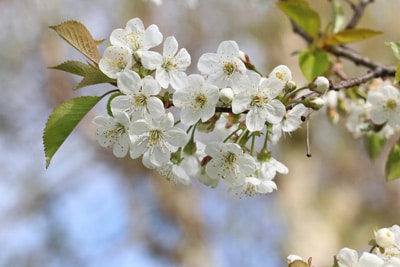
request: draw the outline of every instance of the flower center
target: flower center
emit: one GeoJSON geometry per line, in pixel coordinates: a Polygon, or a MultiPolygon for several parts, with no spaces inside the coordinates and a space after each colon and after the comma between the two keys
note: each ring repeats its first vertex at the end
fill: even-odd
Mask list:
{"type": "Polygon", "coordinates": [[[166,72],[168,72],[173,69],[177,67],[177,64],[172,63],[170,60],[164,60],[164,61],[161,67],[164,69],[165,69],[166,72]]]}
{"type": "Polygon", "coordinates": [[[389,99],[386,103],[386,108],[392,111],[394,111],[396,108],[398,104],[395,99],[389,99]]]}
{"type": "Polygon", "coordinates": [[[134,98],[135,100],[135,105],[138,106],[145,106],[147,103],[147,96],[143,94],[137,94],[137,96],[136,94],[134,98]]]}
{"type": "Polygon", "coordinates": [[[149,140],[149,146],[154,146],[158,144],[161,141],[162,137],[162,131],[158,129],[152,129],[151,131],[150,129],[149,140]]]}
{"type": "Polygon", "coordinates": [[[230,152],[229,152],[225,154],[224,157],[225,162],[229,164],[227,165],[233,165],[235,163],[236,159],[236,155],[234,153],[230,152]]]}
{"type": "Polygon", "coordinates": [[[227,76],[231,76],[237,69],[237,66],[233,63],[232,62],[228,62],[224,65],[223,70],[223,71],[227,76]]]}
{"type": "Polygon", "coordinates": [[[208,101],[205,95],[201,93],[197,95],[195,99],[195,104],[193,105],[197,108],[202,108],[206,105],[208,101]]]}
{"type": "Polygon", "coordinates": [[[268,104],[269,100],[268,98],[258,94],[256,96],[255,94],[251,100],[250,105],[250,106],[261,107],[267,104],[268,104]]]}
{"type": "Polygon", "coordinates": [[[116,139],[123,135],[126,131],[125,127],[121,123],[117,123],[114,129],[110,129],[106,134],[105,136],[108,138],[113,137],[111,138],[116,138],[116,139]]]}

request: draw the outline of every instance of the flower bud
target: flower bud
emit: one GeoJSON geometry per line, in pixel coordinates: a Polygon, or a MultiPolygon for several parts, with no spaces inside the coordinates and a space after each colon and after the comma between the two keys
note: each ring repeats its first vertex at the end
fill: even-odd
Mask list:
{"type": "Polygon", "coordinates": [[[320,109],[324,106],[325,102],[322,98],[318,97],[312,97],[312,98],[305,100],[303,104],[307,107],[311,108],[315,110],[319,110],[320,109]]]}
{"type": "Polygon", "coordinates": [[[289,93],[290,92],[291,92],[297,88],[297,84],[293,81],[291,80],[287,82],[285,86],[285,92],[289,93]]]}
{"type": "Polygon", "coordinates": [[[231,88],[222,88],[219,93],[219,97],[220,101],[224,104],[228,104],[232,101],[234,96],[233,91],[231,88]]]}
{"type": "Polygon", "coordinates": [[[328,79],[326,77],[322,76],[317,76],[309,86],[309,89],[320,94],[322,94],[326,92],[330,85],[330,83],[328,79]]]}
{"type": "Polygon", "coordinates": [[[377,244],[381,247],[386,248],[390,248],[396,246],[394,233],[390,230],[387,228],[381,228],[383,229],[379,229],[375,234],[375,240],[377,244]]]}
{"type": "Polygon", "coordinates": [[[239,53],[239,59],[241,60],[245,63],[250,63],[250,59],[248,54],[240,50],[239,53]]]}

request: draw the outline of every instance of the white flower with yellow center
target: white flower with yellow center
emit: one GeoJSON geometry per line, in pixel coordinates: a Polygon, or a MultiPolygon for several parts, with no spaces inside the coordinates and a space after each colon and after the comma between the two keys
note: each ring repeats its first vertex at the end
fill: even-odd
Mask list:
{"type": "Polygon", "coordinates": [[[253,174],[256,170],[256,163],[255,159],[248,154],[245,154],[242,149],[238,144],[232,143],[228,143],[214,142],[207,145],[204,152],[212,158],[206,165],[206,174],[210,177],[216,179],[224,179],[231,186],[236,186],[241,185],[245,182],[245,178],[253,174]]]}
{"type": "Polygon", "coordinates": [[[120,158],[125,157],[128,152],[130,145],[129,128],[130,122],[129,118],[126,113],[120,112],[116,112],[113,117],[109,116],[98,116],[93,119],[93,123],[100,127],[96,131],[96,139],[102,147],[108,147],[113,146],[113,152],[115,156],[120,158]]]}
{"type": "Polygon", "coordinates": [[[194,74],[188,76],[186,86],[177,89],[173,96],[173,102],[176,107],[181,108],[181,122],[187,125],[193,125],[201,119],[202,122],[204,122],[211,118],[214,114],[216,105],[219,99],[219,91],[217,87],[209,83],[200,75],[194,74]]]}
{"type": "Polygon", "coordinates": [[[175,37],[171,36],[165,39],[162,55],[156,52],[152,51],[146,51],[142,53],[142,63],[145,68],[152,70],[156,69],[155,78],[160,84],[162,88],[167,88],[169,84],[175,89],[181,87],[186,77],[185,71],[191,62],[191,58],[189,54],[185,48],[183,48],[178,51],[178,44],[175,37]]]}
{"type": "Polygon", "coordinates": [[[301,117],[307,110],[307,108],[302,104],[297,104],[297,105],[292,108],[293,109],[288,110],[280,123],[274,124],[273,123],[272,129],[272,133],[270,137],[270,139],[273,143],[277,143],[280,138],[281,138],[283,132],[284,133],[289,133],[294,131],[298,129],[303,121],[302,122],[301,117]]]}
{"type": "Polygon", "coordinates": [[[238,114],[248,110],[246,121],[247,128],[251,131],[260,131],[265,127],[265,123],[268,122],[273,124],[280,123],[286,112],[286,109],[282,102],[274,98],[282,92],[284,85],[278,78],[274,77],[266,79],[256,73],[248,74],[248,79],[243,80],[241,87],[247,89],[235,95],[232,104],[232,109],[233,113],[238,114]]]}
{"type": "Polygon", "coordinates": [[[208,76],[209,81],[219,87],[219,88],[232,87],[233,90],[237,90],[237,87],[240,81],[246,74],[246,68],[245,64],[241,61],[240,56],[239,47],[235,41],[224,41],[219,45],[216,53],[206,53],[202,55],[199,59],[197,67],[201,73],[208,76]]]}
{"type": "Polygon", "coordinates": [[[135,62],[130,51],[128,47],[120,45],[116,45],[114,46],[110,46],[106,48],[104,52],[102,57],[99,62],[99,67],[102,72],[108,77],[113,79],[117,78],[119,74],[131,68],[135,62]]]}
{"type": "Polygon", "coordinates": [[[117,110],[121,110],[131,115],[133,119],[158,117],[165,113],[164,104],[156,95],[160,92],[161,88],[151,75],[141,79],[137,73],[132,71],[127,71],[120,74],[117,81],[118,87],[124,95],[115,97],[111,102],[111,107],[112,111],[117,110]]]}
{"type": "Polygon", "coordinates": [[[183,147],[188,141],[189,137],[185,131],[179,128],[174,126],[174,119],[171,112],[160,117],[149,119],[151,120],[140,119],[132,123],[130,130],[132,144],[130,152],[131,158],[137,158],[143,155],[143,161],[146,166],[160,167],[168,163],[172,152],[176,152],[179,147],[183,147]]]}
{"type": "Polygon", "coordinates": [[[126,46],[130,48],[132,54],[139,52],[146,51],[158,45],[162,42],[163,37],[157,25],[153,24],[146,29],[145,29],[142,21],[138,18],[133,18],[127,22],[125,29],[116,29],[111,33],[110,37],[110,41],[112,45],[122,45],[126,46]]]}
{"type": "Polygon", "coordinates": [[[372,90],[368,92],[367,101],[371,106],[370,115],[372,122],[378,125],[386,124],[392,128],[396,128],[400,126],[400,93],[399,89],[391,85],[386,85],[380,90],[372,90]]]}

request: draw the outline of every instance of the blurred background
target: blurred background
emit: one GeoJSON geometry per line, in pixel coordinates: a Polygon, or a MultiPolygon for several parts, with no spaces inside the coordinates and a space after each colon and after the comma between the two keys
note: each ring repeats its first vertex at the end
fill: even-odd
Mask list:
{"type": "MultiPolygon", "coordinates": [[[[270,0],[203,0],[199,1],[165,0],[162,6],[140,0],[0,0],[0,78],[1,82],[0,113],[0,266],[9,267],[33,266],[52,267],[83,266],[96,267],[155,266],[182,266],[191,267],[214,266],[228,267],[245,266],[286,266],[287,254],[296,254],[304,258],[312,257],[316,266],[331,266],[335,254],[343,247],[351,247],[360,251],[368,249],[367,241],[373,237],[373,229],[398,224],[400,217],[400,181],[385,182],[383,163],[387,150],[373,163],[367,158],[361,140],[354,140],[341,123],[332,126],[323,114],[311,116],[311,159],[305,156],[305,127],[279,143],[274,156],[289,168],[289,174],[276,177],[279,190],[270,195],[240,198],[227,192],[224,185],[212,190],[195,181],[191,188],[176,185],[142,168],[140,160],[115,159],[110,151],[100,148],[94,140],[94,127],[91,123],[93,116],[105,113],[105,103],[101,103],[83,120],[54,157],[50,168],[46,169],[41,135],[47,119],[54,106],[77,95],[99,95],[111,88],[106,85],[88,87],[74,93],[71,89],[77,81],[76,77],[48,68],[70,59],[85,60],[48,27],[72,19],[84,23],[96,39],[108,38],[114,28],[124,28],[129,18],[140,17],[146,26],[157,24],[164,36],[174,35],[181,46],[188,49],[192,57],[192,73],[200,55],[206,52],[214,52],[221,41],[235,39],[243,51],[247,52],[258,69],[266,73],[280,63],[292,68],[294,80],[301,85],[304,81],[297,65],[297,57],[290,54],[305,48],[305,43],[291,32],[289,22],[270,0]]],[[[362,26],[385,31],[386,34],[353,46],[373,59],[389,65],[396,64],[383,41],[399,41],[398,29],[392,25],[400,5],[400,1],[378,0],[368,8],[361,22],[362,26]]],[[[329,18],[329,1],[313,0],[311,4],[322,13],[325,26],[329,18]]],[[[349,73],[365,73],[350,64],[349,73]]]]}

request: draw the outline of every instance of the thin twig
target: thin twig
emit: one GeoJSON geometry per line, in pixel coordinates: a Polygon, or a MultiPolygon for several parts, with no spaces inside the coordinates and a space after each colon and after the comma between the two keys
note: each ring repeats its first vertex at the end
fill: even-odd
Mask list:
{"type": "Polygon", "coordinates": [[[360,1],[357,6],[352,5],[352,10],[353,8],[354,13],[351,19],[346,26],[346,30],[347,29],[355,28],[359,22],[364,12],[366,7],[374,1],[375,0],[360,0],[360,1]]]}

